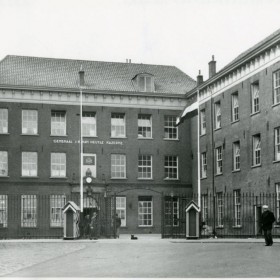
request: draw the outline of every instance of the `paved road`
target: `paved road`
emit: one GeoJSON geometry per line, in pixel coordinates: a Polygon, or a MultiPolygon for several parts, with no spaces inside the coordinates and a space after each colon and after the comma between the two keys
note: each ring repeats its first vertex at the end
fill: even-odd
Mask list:
{"type": "Polygon", "coordinates": [[[135,240],[126,239],[87,241],[48,241],[26,242],[0,242],[1,257],[0,268],[0,276],[9,277],[87,277],[142,278],[159,277],[163,278],[214,277],[243,277],[280,277],[279,257],[280,242],[276,242],[272,247],[265,247],[262,240],[237,240],[200,242],[200,241],[191,242],[184,240],[141,239],[135,240]]]}

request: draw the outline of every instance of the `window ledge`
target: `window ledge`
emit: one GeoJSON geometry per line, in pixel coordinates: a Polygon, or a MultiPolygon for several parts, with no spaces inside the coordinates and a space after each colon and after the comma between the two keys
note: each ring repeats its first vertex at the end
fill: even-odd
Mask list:
{"type": "Polygon", "coordinates": [[[251,117],[256,115],[260,114],[260,111],[255,112],[250,114],[251,117]]]}
{"type": "Polygon", "coordinates": [[[273,164],[278,163],[280,163],[280,160],[275,160],[274,159],[273,164]]]}
{"type": "Polygon", "coordinates": [[[202,137],[206,135],[206,133],[202,134],[200,134],[200,137],[202,137]]]}
{"type": "Polygon", "coordinates": [[[231,122],[232,125],[237,123],[241,121],[239,119],[231,122]]]}
{"type": "Polygon", "coordinates": [[[280,101],[279,103],[272,104],[272,108],[280,105],[280,101]]]}
{"type": "Polygon", "coordinates": [[[280,228],[280,224],[276,224],[278,225],[274,225],[274,228],[280,228]]]}
{"type": "Polygon", "coordinates": [[[239,170],[233,170],[232,173],[236,173],[241,172],[241,169],[237,169],[239,170]]]}
{"type": "Polygon", "coordinates": [[[138,228],[154,228],[154,226],[152,225],[142,225],[144,226],[138,225],[138,228]]]}
{"type": "Polygon", "coordinates": [[[50,137],[68,137],[68,135],[55,135],[51,134],[50,137]]]}
{"type": "Polygon", "coordinates": [[[179,179],[177,178],[173,178],[175,179],[171,178],[164,178],[164,181],[179,181],[179,179]]]}
{"type": "Polygon", "coordinates": [[[215,127],[214,132],[217,131],[221,130],[223,128],[221,127],[217,128],[216,129],[215,127]]]}
{"type": "Polygon", "coordinates": [[[35,178],[39,178],[39,176],[21,176],[21,178],[26,179],[30,179],[28,178],[32,179],[35,178]]]}
{"type": "Polygon", "coordinates": [[[127,180],[129,178],[125,177],[127,178],[121,178],[111,177],[111,180],[127,180]]]}
{"type": "Polygon", "coordinates": [[[21,136],[37,136],[38,138],[39,134],[33,134],[25,133],[23,134],[22,132],[21,136]]]}
{"type": "Polygon", "coordinates": [[[238,226],[232,226],[233,229],[242,229],[242,225],[238,226]]]}
{"type": "Polygon", "coordinates": [[[0,176],[0,178],[9,178],[11,176],[7,175],[4,175],[0,176]]]}
{"type": "Polygon", "coordinates": [[[155,138],[149,137],[137,137],[138,140],[152,140],[155,138]]]}
{"type": "Polygon", "coordinates": [[[252,168],[256,168],[261,167],[261,164],[257,164],[259,165],[254,165],[250,167],[252,168]]]}
{"type": "Polygon", "coordinates": [[[98,138],[98,136],[94,135],[96,136],[91,136],[87,135],[86,137],[84,134],[83,138],[98,138]]]}
{"type": "Polygon", "coordinates": [[[218,173],[220,174],[215,174],[215,177],[222,176],[224,174],[222,173],[218,173]]]}
{"type": "Polygon", "coordinates": [[[206,177],[202,177],[199,179],[203,180],[207,179],[207,175],[206,177]]]}
{"type": "Polygon", "coordinates": [[[127,139],[127,137],[126,136],[114,137],[110,136],[110,139],[127,139]]]}
{"type": "Polygon", "coordinates": [[[152,178],[137,178],[137,180],[144,181],[144,180],[151,181],[155,179],[152,178]]]}
{"type": "Polygon", "coordinates": [[[178,138],[174,139],[170,138],[163,138],[163,140],[170,141],[179,141],[179,139],[178,138]]]}
{"type": "Polygon", "coordinates": [[[68,177],[62,177],[56,176],[52,176],[48,178],[53,179],[68,179],[68,177]]]}
{"type": "Polygon", "coordinates": [[[0,135],[10,135],[10,133],[0,133],[0,135]]]}

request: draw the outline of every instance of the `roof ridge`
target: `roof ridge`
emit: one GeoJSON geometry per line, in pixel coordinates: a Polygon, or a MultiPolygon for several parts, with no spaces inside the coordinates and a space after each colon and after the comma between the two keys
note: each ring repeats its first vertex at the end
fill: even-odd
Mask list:
{"type": "Polygon", "coordinates": [[[60,58],[54,57],[56,58],[48,57],[33,56],[23,55],[6,55],[3,60],[8,57],[23,58],[32,58],[46,60],[66,61],[87,62],[93,62],[111,64],[118,64],[131,65],[129,64],[138,65],[159,66],[162,67],[162,66],[167,67],[172,67],[176,68],[185,74],[185,73],[175,66],[174,65],[158,64],[139,63],[135,63],[131,62],[130,63],[126,62],[105,61],[97,60],[88,60],[82,59],[64,58],[60,58]]]}

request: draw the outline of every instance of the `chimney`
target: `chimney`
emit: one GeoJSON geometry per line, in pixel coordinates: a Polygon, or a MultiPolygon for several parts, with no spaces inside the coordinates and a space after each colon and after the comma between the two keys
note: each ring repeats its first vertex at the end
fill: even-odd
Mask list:
{"type": "Polygon", "coordinates": [[[131,63],[131,59],[126,59],[126,63],[131,63]]]}
{"type": "Polygon", "coordinates": [[[201,75],[201,71],[199,69],[199,73],[197,77],[197,86],[201,85],[203,82],[203,75],[201,75]]]}
{"type": "Polygon", "coordinates": [[[212,61],[211,61],[207,64],[209,64],[209,78],[210,78],[216,74],[216,61],[214,59],[214,55],[212,55],[212,61]]]}
{"type": "Polygon", "coordinates": [[[85,85],[84,78],[84,73],[85,73],[82,68],[82,64],[79,72],[79,86],[82,87],[85,85]]]}

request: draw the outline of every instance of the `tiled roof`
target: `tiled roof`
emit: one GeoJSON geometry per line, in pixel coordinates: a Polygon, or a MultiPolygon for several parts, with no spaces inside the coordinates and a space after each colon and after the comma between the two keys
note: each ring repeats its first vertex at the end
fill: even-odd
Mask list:
{"type": "Polygon", "coordinates": [[[0,63],[0,86],[34,87],[70,89],[78,89],[79,77],[78,73],[80,69],[81,65],[85,73],[85,83],[86,89],[93,90],[136,92],[137,90],[133,84],[132,80],[137,74],[144,73],[149,73],[154,76],[156,93],[183,94],[195,87],[196,84],[194,80],[177,68],[173,66],[125,63],[90,61],[63,59],[44,58],[21,56],[13,56],[7,55],[0,63]]]}

